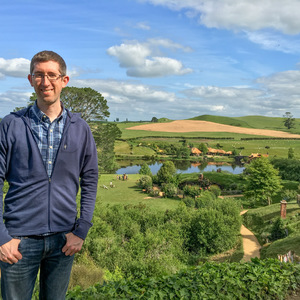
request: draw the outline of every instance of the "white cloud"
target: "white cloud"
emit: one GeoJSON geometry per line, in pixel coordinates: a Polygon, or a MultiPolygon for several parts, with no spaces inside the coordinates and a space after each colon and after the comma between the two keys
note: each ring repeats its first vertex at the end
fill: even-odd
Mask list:
{"type": "Polygon", "coordinates": [[[282,52],[287,53],[292,53],[292,54],[300,52],[300,41],[293,39],[293,41],[288,40],[288,39],[273,33],[268,32],[246,32],[247,38],[252,42],[261,45],[263,49],[269,50],[273,50],[282,52]]]}
{"type": "Polygon", "coordinates": [[[137,22],[136,28],[144,30],[150,30],[151,28],[147,23],[143,22],[139,22],[138,24],[137,22]]]}
{"type": "Polygon", "coordinates": [[[32,94],[31,92],[26,92],[10,91],[6,91],[8,92],[0,93],[0,110],[1,114],[0,117],[3,117],[13,111],[15,107],[22,107],[27,106],[29,99],[32,94]]]}
{"type": "Polygon", "coordinates": [[[10,76],[11,77],[22,77],[22,78],[26,77],[29,73],[30,65],[30,61],[26,59],[22,58],[18,58],[10,59],[7,60],[3,58],[0,58],[0,77],[10,76]]]}
{"type": "Polygon", "coordinates": [[[211,28],[223,28],[233,30],[248,30],[253,31],[267,28],[271,28],[287,34],[296,34],[300,33],[300,20],[299,15],[300,5],[300,1],[296,0],[285,0],[284,2],[281,0],[226,0],[184,0],[137,0],[141,2],[148,2],[157,5],[166,6],[173,10],[185,10],[187,16],[192,17],[199,16],[199,22],[204,25],[211,28]]]}
{"type": "Polygon", "coordinates": [[[183,64],[179,61],[175,59],[164,56],[159,56],[155,54],[161,54],[161,48],[171,50],[175,50],[179,49],[185,51],[190,51],[190,49],[166,39],[151,39],[144,43],[140,43],[137,41],[132,41],[116,46],[110,47],[107,51],[108,54],[117,58],[121,67],[127,69],[127,75],[134,77],[160,77],[174,75],[183,75],[192,72],[192,70],[188,68],[184,68],[183,64]]]}

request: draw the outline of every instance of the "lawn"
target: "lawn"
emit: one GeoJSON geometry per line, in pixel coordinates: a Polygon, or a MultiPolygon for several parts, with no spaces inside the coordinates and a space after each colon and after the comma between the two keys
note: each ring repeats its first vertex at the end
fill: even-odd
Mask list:
{"type": "Polygon", "coordinates": [[[161,210],[174,209],[177,207],[180,202],[179,200],[166,198],[148,198],[150,197],[135,185],[140,176],[139,174],[128,175],[128,180],[118,180],[116,174],[102,174],[99,181],[98,187],[98,191],[97,202],[101,202],[103,204],[114,205],[118,204],[125,205],[137,205],[141,203],[147,205],[151,209],[161,210]],[[114,186],[112,189],[110,186],[110,182],[112,182],[114,186]],[[104,184],[108,189],[103,188],[104,184]]]}

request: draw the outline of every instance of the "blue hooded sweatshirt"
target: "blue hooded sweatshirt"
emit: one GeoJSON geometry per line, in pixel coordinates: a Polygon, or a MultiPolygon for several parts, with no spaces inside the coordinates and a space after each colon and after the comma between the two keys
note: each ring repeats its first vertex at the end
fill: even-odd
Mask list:
{"type": "Polygon", "coordinates": [[[76,114],[72,114],[68,110],[64,131],[53,168],[52,176],[49,178],[38,147],[32,132],[28,115],[29,107],[7,116],[0,122],[0,246],[11,240],[13,236],[22,236],[37,235],[52,232],[61,232],[70,231],[84,240],[92,224],[91,222],[94,209],[97,190],[98,174],[98,168],[97,151],[91,131],[87,123],[76,114]],[[4,211],[3,208],[3,194],[2,189],[5,179],[9,184],[9,189],[4,200],[4,211]],[[80,214],[77,213],[76,197],[80,186],[81,190],[80,207],[80,214]]]}

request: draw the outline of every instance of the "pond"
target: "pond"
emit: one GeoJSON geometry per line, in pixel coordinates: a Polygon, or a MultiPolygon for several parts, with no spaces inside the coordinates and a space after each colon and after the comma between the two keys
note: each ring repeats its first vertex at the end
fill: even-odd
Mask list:
{"type": "MultiPolygon", "coordinates": [[[[227,171],[234,174],[241,174],[245,167],[236,165],[228,164],[224,164],[209,162],[201,162],[201,163],[186,161],[173,161],[175,166],[177,169],[177,173],[195,173],[204,172],[217,171],[217,169],[221,169],[223,171],[227,171]]],[[[118,163],[121,167],[114,173],[119,174],[138,174],[142,164],[143,164],[143,161],[136,162],[136,161],[132,162],[128,161],[118,161],[118,163]]],[[[148,167],[149,166],[153,175],[157,174],[158,170],[162,167],[163,162],[157,161],[148,163],[148,167]]]]}

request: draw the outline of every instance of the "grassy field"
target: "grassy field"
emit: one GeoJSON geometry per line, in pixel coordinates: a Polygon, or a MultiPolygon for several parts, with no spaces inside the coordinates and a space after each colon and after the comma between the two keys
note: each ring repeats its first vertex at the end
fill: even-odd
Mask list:
{"type": "Polygon", "coordinates": [[[203,115],[190,119],[193,120],[200,120],[213,122],[228,125],[249,128],[262,129],[266,129],[284,131],[292,133],[300,133],[300,119],[295,119],[295,128],[288,130],[284,125],[284,118],[276,117],[255,116],[233,117],[227,117],[207,115],[203,115]]]}
{"type": "MultiPolygon", "coordinates": [[[[148,147],[137,147],[140,142],[156,143],[163,142],[178,145],[182,144],[181,140],[185,139],[196,147],[203,142],[207,143],[209,147],[215,148],[217,144],[222,144],[224,151],[232,151],[236,149],[240,155],[248,156],[253,153],[269,154],[270,157],[278,157],[287,158],[289,148],[300,149],[300,140],[286,140],[262,138],[262,136],[222,132],[191,132],[181,133],[157,132],[138,130],[128,130],[127,128],[143,124],[149,124],[149,122],[127,122],[122,123],[116,123],[122,132],[121,140],[117,141],[115,147],[115,151],[117,155],[150,156],[157,154],[148,147]],[[261,138],[258,140],[242,140],[246,138],[261,138]]],[[[205,115],[193,118],[193,120],[202,120],[224,124],[248,128],[277,130],[300,134],[300,119],[296,119],[296,128],[289,130],[283,125],[284,118],[278,118],[258,116],[237,117],[233,118],[218,116],[205,115]]],[[[295,159],[300,159],[300,151],[295,151],[295,159]]]]}
{"type": "Polygon", "coordinates": [[[115,205],[119,204],[124,205],[137,205],[141,203],[147,205],[151,209],[164,210],[171,209],[175,209],[178,205],[180,201],[179,200],[164,198],[149,198],[147,194],[141,191],[136,185],[137,180],[141,177],[139,174],[128,175],[128,180],[118,180],[116,175],[103,174],[100,178],[98,187],[98,191],[97,202],[107,205],[115,205]],[[116,187],[110,188],[110,182],[116,187]],[[103,188],[104,184],[108,189],[103,188]]]}

